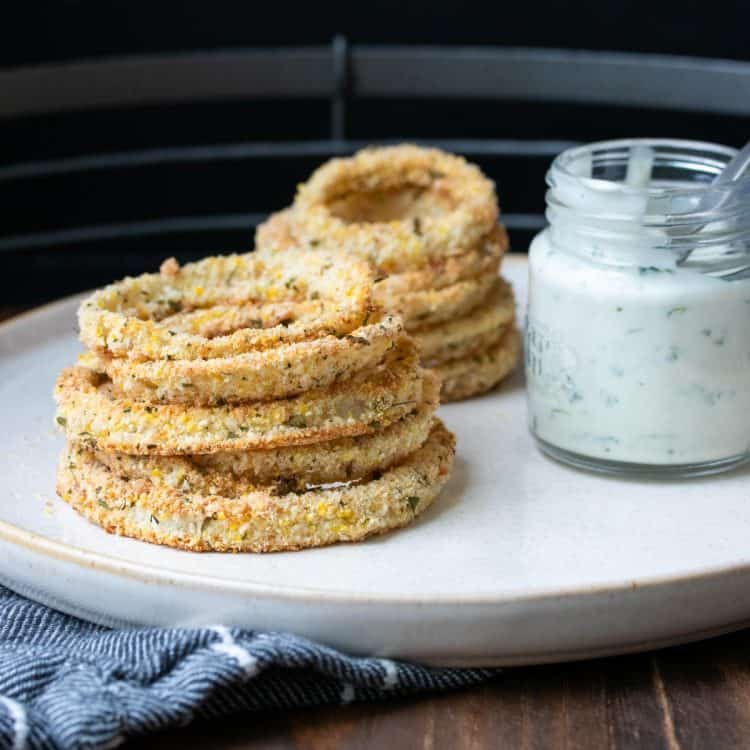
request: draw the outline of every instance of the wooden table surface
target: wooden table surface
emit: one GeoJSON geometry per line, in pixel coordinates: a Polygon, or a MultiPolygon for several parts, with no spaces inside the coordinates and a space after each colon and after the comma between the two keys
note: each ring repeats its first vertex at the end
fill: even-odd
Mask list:
{"type": "MultiPolygon", "coordinates": [[[[507,670],[483,686],[456,692],[366,705],[336,706],[263,716],[247,715],[200,723],[131,743],[135,746],[163,750],[293,750],[360,750],[380,748],[387,750],[481,750],[485,748],[589,750],[612,749],[719,750],[750,747],[750,630],[695,644],[651,653],[579,663],[507,670]]],[[[22,310],[0,306],[0,320],[22,310]]]]}
{"type": "Polygon", "coordinates": [[[654,653],[580,663],[508,670],[484,686],[447,694],[374,704],[295,711],[284,715],[244,716],[218,721],[196,723],[186,728],[157,735],[136,745],[150,749],[261,750],[402,750],[483,750],[487,748],[533,750],[549,748],[567,750],[639,749],[658,750],[720,750],[750,747],[750,630],[736,634],[654,653]]]}

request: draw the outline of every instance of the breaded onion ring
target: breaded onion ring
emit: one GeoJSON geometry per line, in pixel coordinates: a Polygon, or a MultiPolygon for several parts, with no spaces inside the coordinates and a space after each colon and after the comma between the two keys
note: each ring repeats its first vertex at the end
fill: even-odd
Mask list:
{"type": "Polygon", "coordinates": [[[410,339],[403,339],[376,367],[357,373],[349,380],[324,388],[314,389],[292,398],[267,402],[252,402],[222,406],[156,405],[127,398],[108,380],[80,366],[63,370],[56,384],[57,422],[64,427],[69,438],[103,450],[141,455],[191,454],[260,449],[289,445],[297,445],[374,432],[412,412],[423,399],[424,372],[419,368],[416,347],[410,339]]]}
{"type": "Polygon", "coordinates": [[[269,252],[213,257],[181,267],[172,259],[163,265],[161,273],[129,277],[96,292],[83,302],[79,310],[80,339],[91,350],[105,350],[116,357],[127,357],[135,360],[190,359],[225,357],[268,348],[283,343],[310,340],[329,334],[345,335],[361,325],[370,307],[373,272],[365,262],[353,259],[343,264],[336,255],[315,252],[291,251],[280,253],[269,252]]]}
{"type": "MultiPolygon", "coordinates": [[[[325,250],[325,244],[317,241],[311,246],[302,238],[294,235],[293,218],[290,206],[279,211],[271,213],[266,220],[257,225],[254,238],[254,249],[262,251],[270,250],[277,251],[285,251],[291,249],[310,249],[325,250]]],[[[362,257],[363,250],[352,250],[356,257],[362,257]]]]}
{"type": "Polygon", "coordinates": [[[504,279],[496,278],[494,286],[481,304],[466,316],[432,326],[416,329],[411,333],[419,345],[423,362],[430,364],[464,357],[477,351],[484,350],[501,338],[507,328],[515,319],[515,303],[511,286],[504,279]]]}
{"type": "Polygon", "coordinates": [[[80,365],[106,374],[126,397],[154,402],[202,404],[235,403],[251,400],[268,400],[292,396],[314,388],[324,387],[351,377],[355,372],[376,365],[402,334],[404,326],[398,317],[373,313],[373,321],[342,337],[330,335],[315,340],[286,343],[267,350],[249,352],[233,356],[203,360],[166,360],[138,362],[105,354],[88,353],[79,358],[80,365]]]}
{"type": "Polygon", "coordinates": [[[250,484],[277,485],[277,491],[301,491],[314,485],[355,480],[381,472],[402,461],[425,442],[431,428],[439,394],[437,378],[430,381],[429,401],[422,402],[416,411],[378,432],[303,446],[284,447],[272,450],[232,452],[192,456],[141,456],[95,451],[96,459],[120,476],[130,479],[145,478],[156,484],[196,493],[235,496],[250,484]]]}
{"type": "Polygon", "coordinates": [[[488,391],[515,370],[521,351],[521,338],[517,329],[511,327],[498,342],[485,351],[437,365],[433,369],[442,379],[441,402],[445,403],[471,397],[488,391]]]}
{"type": "MultiPolygon", "coordinates": [[[[380,277],[377,281],[375,297],[376,303],[378,290],[387,295],[401,295],[420,289],[441,288],[459,281],[483,275],[496,275],[502,258],[510,245],[504,225],[497,224],[473,248],[455,248],[448,254],[424,258],[423,261],[397,273],[386,274],[383,268],[378,269],[380,277]]],[[[254,246],[259,249],[272,249],[280,251],[296,248],[317,249],[332,252],[336,248],[317,241],[314,246],[306,245],[304,240],[295,236],[290,209],[285,209],[272,215],[257,227],[254,246]]],[[[367,248],[350,250],[356,256],[371,261],[367,248]]]]}
{"type": "Polygon", "coordinates": [[[436,149],[425,149],[410,144],[390,147],[365,149],[349,158],[332,159],[315,171],[308,181],[300,186],[291,210],[294,235],[308,246],[317,244],[361,256],[364,251],[373,264],[389,273],[418,266],[429,258],[456,253],[456,248],[472,248],[497,224],[498,214],[494,185],[479,169],[462,158],[436,149]]]}
{"type": "Polygon", "coordinates": [[[493,276],[480,277],[482,278],[464,280],[440,289],[419,290],[405,295],[385,298],[380,294],[385,308],[403,317],[405,328],[409,331],[466,315],[482,303],[494,285],[497,277],[493,276]]]}
{"type": "Polygon", "coordinates": [[[278,551],[320,546],[342,541],[355,541],[408,524],[429,506],[449,476],[454,452],[454,438],[438,421],[425,444],[399,465],[387,471],[379,478],[343,486],[297,493],[277,494],[276,490],[248,486],[245,492],[232,496],[186,492],[142,478],[126,480],[97,460],[92,452],[82,447],[69,446],[63,456],[58,473],[57,491],[62,498],[80,513],[109,532],[194,551],[278,551]]]}
{"type": "Polygon", "coordinates": [[[497,275],[502,257],[508,246],[507,237],[504,227],[497,225],[493,231],[474,249],[457,254],[433,259],[427,265],[415,270],[403,272],[377,279],[374,291],[374,299],[377,304],[382,304],[381,300],[405,295],[418,290],[433,289],[440,289],[461,281],[481,277],[497,275]]]}

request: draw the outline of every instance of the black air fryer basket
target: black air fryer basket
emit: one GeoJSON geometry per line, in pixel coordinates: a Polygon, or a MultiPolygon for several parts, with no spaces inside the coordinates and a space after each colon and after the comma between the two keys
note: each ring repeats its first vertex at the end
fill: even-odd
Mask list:
{"type": "Polygon", "coordinates": [[[329,46],[270,49],[248,49],[97,59],[0,70],[0,206],[0,252],[7,281],[4,304],[30,304],[98,285],[127,274],[154,268],[171,254],[184,261],[208,254],[247,250],[252,246],[253,227],[268,213],[290,203],[296,186],[322,161],[372,143],[411,141],[440,146],[476,161],[497,182],[503,215],[515,251],[525,251],[531,237],[544,225],[544,175],[551,159],[563,149],[580,141],[647,135],[711,140],[738,146],[747,141],[750,110],[750,63],[667,56],[506,48],[412,47],[351,45],[339,37],[329,46]]]}

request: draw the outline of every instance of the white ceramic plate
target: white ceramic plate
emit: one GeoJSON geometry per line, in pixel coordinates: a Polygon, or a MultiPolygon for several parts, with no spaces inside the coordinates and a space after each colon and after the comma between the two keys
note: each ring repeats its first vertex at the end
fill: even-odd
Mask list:
{"type": "MultiPolygon", "coordinates": [[[[218,623],[292,631],[353,652],[399,657],[437,664],[468,665],[515,664],[572,659],[643,649],[697,638],[742,626],[750,617],[750,473],[746,470],[719,477],[676,482],[637,482],[592,476],[559,465],[538,454],[527,432],[521,376],[489,396],[441,408],[441,415],[459,439],[454,477],[436,504],[413,527],[363,543],[293,553],[225,555],[182,552],[109,535],[82,519],[54,496],[54,474],[62,439],[53,428],[52,386],[58,370],[73,361],[77,350],[74,298],[35,311],[0,327],[0,579],[14,589],[63,610],[106,624],[169,624],[218,623]]],[[[521,305],[525,304],[526,260],[512,257],[504,265],[504,273],[515,283],[521,305]]]]}

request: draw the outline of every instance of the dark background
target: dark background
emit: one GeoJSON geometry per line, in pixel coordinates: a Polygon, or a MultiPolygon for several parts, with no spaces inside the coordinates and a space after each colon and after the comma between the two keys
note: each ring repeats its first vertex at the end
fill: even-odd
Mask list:
{"type": "Polygon", "coordinates": [[[745,0],[692,1],[658,0],[524,0],[481,2],[474,0],[391,0],[384,2],[218,2],[209,0],[155,1],[131,0],[57,0],[53,2],[8,3],[4,6],[0,28],[0,64],[4,65],[124,53],[249,45],[324,44],[335,33],[347,34],[354,42],[419,44],[476,44],[557,47],[651,52],[747,59],[750,42],[750,11],[745,0]]]}
{"type": "MultiPolygon", "coordinates": [[[[750,58],[750,5],[746,2],[606,2],[426,2],[334,3],[120,2],[65,1],[5,4],[0,17],[0,66],[7,67],[114,55],[238,47],[329,43],[335,33],[344,33],[352,43],[526,46],[675,54],[744,60],[750,58]]],[[[251,244],[252,226],[196,233],[183,232],[60,242],[4,251],[2,242],[40,233],[198,215],[261,214],[289,203],[295,185],[315,167],[319,158],[230,161],[69,174],[63,177],[0,180],[0,255],[9,304],[39,302],[153,266],[170,253],[186,259],[209,253],[247,249],[251,244]]],[[[327,101],[263,101],[198,103],[0,119],[0,167],[33,161],[179,145],[328,138],[330,105],[327,101]]],[[[737,117],[621,108],[505,101],[352,101],[347,119],[347,137],[358,140],[487,138],[589,140],[641,135],[695,138],[738,146],[747,141],[750,123],[737,117]]],[[[484,157],[476,160],[497,182],[503,212],[539,218],[544,208],[544,176],[549,160],[484,157]]],[[[512,230],[514,248],[523,252],[534,230],[533,223],[512,230]]]]}

